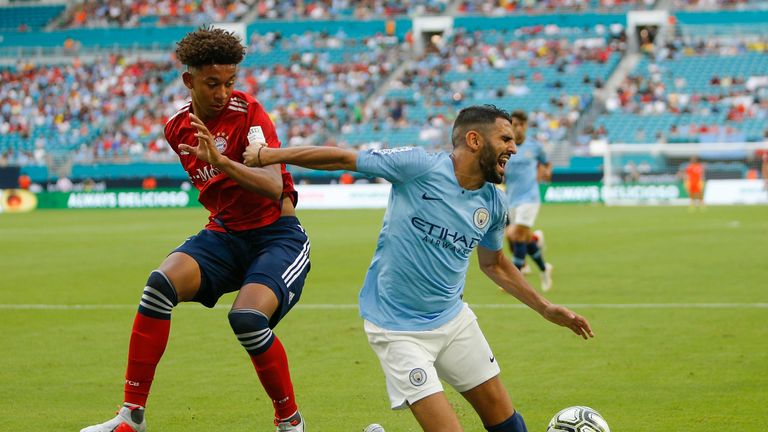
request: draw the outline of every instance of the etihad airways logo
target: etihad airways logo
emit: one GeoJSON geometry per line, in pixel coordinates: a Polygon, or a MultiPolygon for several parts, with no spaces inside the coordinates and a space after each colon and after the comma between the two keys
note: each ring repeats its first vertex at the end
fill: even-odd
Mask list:
{"type": "Polygon", "coordinates": [[[425,220],[419,217],[413,217],[411,220],[412,224],[416,229],[424,234],[422,240],[435,247],[451,250],[464,256],[468,257],[478,244],[481,238],[473,237],[425,220]]]}

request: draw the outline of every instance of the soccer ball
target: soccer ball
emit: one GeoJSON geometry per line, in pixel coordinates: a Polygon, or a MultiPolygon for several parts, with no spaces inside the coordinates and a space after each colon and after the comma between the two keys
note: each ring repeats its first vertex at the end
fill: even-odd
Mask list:
{"type": "Polygon", "coordinates": [[[377,424],[370,424],[362,431],[365,432],[385,432],[384,428],[381,425],[377,424]]]}
{"type": "Polygon", "coordinates": [[[573,406],[562,410],[555,415],[548,424],[547,432],[611,432],[607,423],[599,413],[590,407],[582,406],[573,406]]]}

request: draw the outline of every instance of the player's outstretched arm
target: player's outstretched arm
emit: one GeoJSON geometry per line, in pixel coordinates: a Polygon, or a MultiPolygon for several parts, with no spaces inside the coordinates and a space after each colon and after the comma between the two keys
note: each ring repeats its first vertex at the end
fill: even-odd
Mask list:
{"type": "Polygon", "coordinates": [[[283,181],[279,167],[272,167],[265,169],[254,170],[221,154],[215,146],[212,134],[198,117],[190,112],[190,124],[197,129],[198,145],[194,147],[186,144],[180,144],[179,149],[190,153],[199,159],[209,163],[229,176],[245,189],[275,200],[279,199],[283,190],[283,181]]]}
{"type": "Polygon", "coordinates": [[[357,153],[350,150],[331,147],[324,147],[310,146],[283,148],[273,148],[264,146],[257,143],[249,145],[243,155],[245,165],[255,167],[261,167],[281,163],[295,165],[311,169],[326,170],[343,170],[356,171],[357,153]]]}
{"type": "Polygon", "coordinates": [[[481,270],[501,288],[540,314],[549,321],[572,330],[576,334],[585,339],[594,336],[591,327],[586,319],[565,307],[551,303],[542,296],[533,288],[527,282],[522,275],[512,263],[504,254],[502,250],[494,251],[481,247],[477,247],[478,259],[481,270]]]}

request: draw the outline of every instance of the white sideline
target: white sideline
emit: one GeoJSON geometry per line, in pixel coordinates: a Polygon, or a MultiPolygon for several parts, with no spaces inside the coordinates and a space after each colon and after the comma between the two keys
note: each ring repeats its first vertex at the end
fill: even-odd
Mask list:
{"type": "MultiPolygon", "coordinates": [[[[588,303],[586,304],[565,304],[568,308],[577,309],[763,309],[768,308],[768,303],[638,303],[612,304],[588,303]]],[[[65,310],[70,311],[91,310],[136,309],[138,304],[4,304],[0,304],[0,310],[65,310]]],[[[298,304],[297,309],[316,310],[344,310],[357,309],[358,304],[298,304]]],[[[469,304],[473,309],[524,309],[528,306],[515,303],[503,304],[469,304]]],[[[200,305],[192,304],[182,305],[183,309],[206,309],[200,305]]],[[[230,305],[217,305],[215,309],[228,309],[230,305]]]]}

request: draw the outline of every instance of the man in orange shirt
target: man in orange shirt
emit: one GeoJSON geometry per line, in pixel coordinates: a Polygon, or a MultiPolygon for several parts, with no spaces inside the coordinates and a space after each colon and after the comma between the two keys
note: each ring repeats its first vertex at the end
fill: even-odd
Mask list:
{"type": "Polygon", "coordinates": [[[704,190],[705,168],[699,160],[697,156],[692,156],[684,171],[685,175],[684,184],[690,198],[690,209],[693,210],[697,206],[702,209],[704,208],[703,194],[704,190]]]}

